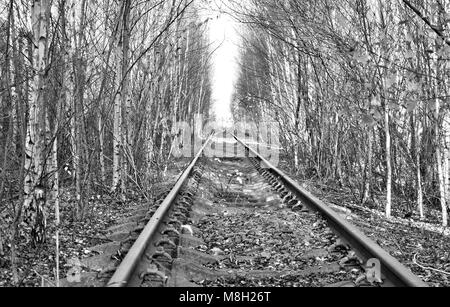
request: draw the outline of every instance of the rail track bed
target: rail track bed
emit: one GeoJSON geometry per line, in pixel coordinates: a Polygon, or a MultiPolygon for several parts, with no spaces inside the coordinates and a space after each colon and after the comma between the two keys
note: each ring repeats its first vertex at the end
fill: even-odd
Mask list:
{"type": "MultiPolygon", "coordinates": [[[[247,159],[223,160],[215,159],[203,163],[203,176],[194,203],[193,211],[196,218],[193,222],[197,244],[181,248],[190,248],[195,252],[183,254],[178,261],[183,267],[171,272],[174,286],[178,286],[177,280],[189,280],[191,285],[208,286],[318,286],[342,284],[350,284],[361,275],[362,269],[354,254],[345,244],[341,244],[338,237],[332,232],[318,213],[310,212],[297,200],[291,199],[283,201],[282,196],[270,185],[247,159]],[[211,209],[202,211],[206,206],[211,209]]],[[[179,283],[184,286],[189,283],[179,283]]]]}
{"type": "MultiPolygon", "coordinates": [[[[119,287],[207,287],[224,286],[228,287],[275,286],[287,287],[358,286],[428,286],[375,243],[346,221],[346,211],[335,211],[310,194],[238,139],[234,146],[244,146],[247,156],[239,158],[212,158],[202,157],[203,151],[211,140],[211,136],[178,179],[173,188],[159,195],[153,204],[139,210],[110,229],[110,243],[92,248],[99,255],[85,260],[81,266],[90,268],[91,273],[82,275],[81,285],[119,287]]],[[[80,286],[80,281],[76,281],[72,286],[80,286]]]]}

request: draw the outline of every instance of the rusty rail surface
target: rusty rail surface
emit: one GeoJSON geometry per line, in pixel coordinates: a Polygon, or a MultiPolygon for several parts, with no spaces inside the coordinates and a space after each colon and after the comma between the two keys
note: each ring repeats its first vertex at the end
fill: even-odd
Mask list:
{"type": "Polygon", "coordinates": [[[207,139],[202,147],[186,169],[181,175],[175,185],[154,214],[125,257],[107,284],[106,287],[127,287],[129,282],[133,275],[148,245],[152,240],[170,210],[180,191],[186,182],[207,145],[211,142],[214,132],[207,139]]]}

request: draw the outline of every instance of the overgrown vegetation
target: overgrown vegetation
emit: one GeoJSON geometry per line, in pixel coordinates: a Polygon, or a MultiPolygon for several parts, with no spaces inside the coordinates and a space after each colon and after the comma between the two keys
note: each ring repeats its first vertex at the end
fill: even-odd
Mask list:
{"type": "Polygon", "coordinates": [[[244,117],[248,114],[261,120],[279,123],[281,143],[292,169],[305,178],[311,178],[350,190],[358,202],[376,206],[379,201],[375,194],[383,193],[382,208],[389,218],[393,208],[403,207],[403,213],[425,218],[429,209],[440,209],[442,225],[446,226],[450,194],[449,168],[450,148],[450,116],[448,88],[449,74],[449,22],[450,2],[445,0],[410,1],[404,0],[299,1],[289,0],[247,1],[245,8],[237,10],[229,7],[238,20],[247,25],[243,38],[242,66],[234,108],[236,116],[244,117]]]}

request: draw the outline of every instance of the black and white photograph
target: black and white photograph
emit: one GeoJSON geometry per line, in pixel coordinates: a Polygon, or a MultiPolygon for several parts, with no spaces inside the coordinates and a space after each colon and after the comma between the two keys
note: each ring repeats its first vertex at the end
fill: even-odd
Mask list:
{"type": "Polygon", "coordinates": [[[321,288],[316,296],[327,297],[325,288],[450,287],[450,0],[0,0],[0,288],[156,288],[146,294],[167,299],[167,303],[210,305],[217,304],[282,305],[282,299],[299,299],[298,288],[321,288]]]}

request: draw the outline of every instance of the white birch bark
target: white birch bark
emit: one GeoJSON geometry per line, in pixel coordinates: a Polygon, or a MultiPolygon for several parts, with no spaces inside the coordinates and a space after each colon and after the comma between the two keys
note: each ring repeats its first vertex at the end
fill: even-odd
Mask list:
{"type": "Polygon", "coordinates": [[[27,128],[25,148],[25,167],[24,198],[25,220],[32,225],[32,243],[39,244],[45,242],[45,232],[46,222],[44,209],[46,201],[45,194],[47,189],[44,175],[45,170],[44,166],[45,132],[45,105],[44,96],[46,81],[48,42],[47,34],[48,30],[49,4],[49,0],[36,0],[32,2],[31,9],[34,45],[33,50],[33,67],[35,75],[31,83],[31,100],[29,106],[29,119],[27,124],[27,128]]]}

